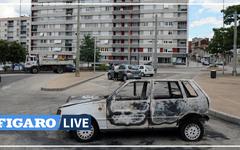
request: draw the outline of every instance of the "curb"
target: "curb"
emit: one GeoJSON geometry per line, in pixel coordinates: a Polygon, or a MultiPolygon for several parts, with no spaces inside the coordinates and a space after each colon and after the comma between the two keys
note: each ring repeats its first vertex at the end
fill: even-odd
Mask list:
{"type": "Polygon", "coordinates": [[[63,91],[76,86],[84,83],[97,78],[102,76],[105,74],[100,74],[100,75],[87,79],[73,84],[62,88],[43,88],[42,86],[41,91],[63,91]]]}
{"type": "Polygon", "coordinates": [[[240,125],[240,117],[232,115],[222,112],[220,112],[216,110],[209,110],[209,114],[212,116],[228,122],[235,124],[240,125]]]}

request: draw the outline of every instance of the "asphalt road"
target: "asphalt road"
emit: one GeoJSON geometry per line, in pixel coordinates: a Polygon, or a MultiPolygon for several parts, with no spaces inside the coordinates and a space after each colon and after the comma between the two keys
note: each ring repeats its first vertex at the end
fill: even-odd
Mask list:
{"type": "MultiPolygon", "coordinates": [[[[61,131],[33,131],[0,131],[0,145],[13,145],[17,144],[34,145],[53,145],[57,144],[64,145],[75,145],[84,144],[86,145],[91,144],[96,145],[100,144],[109,145],[183,145],[187,144],[206,145],[240,144],[240,126],[235,125],[215,118],[212,118],[206,125],[206,130],[204,138],[199,142],[194,143],[182,141],[179,137],[177,130],[173,128],[147,131],[133,131],[111,132],[103,133],[99,139],[90,143],[78,143],[67,134],[61,131]]],[[[53,74],[36,74],[38,75],[33,75],[13,78],[9,77],[7,82],[5,82],[4,87],[0,87],[0,114],[48,114],[55,113],[58,106],[62,105],[66,100],[68,96],[75,95],[105,95],[110,93],[119,86],[120,82],[107,80],[106,75],[62,92],[50,92],[40,91],[40,89],[47,81],[59,75],[53,74]]],[[[164,71],[159,73],[155,78],[194,78],[199,73],[194,70],[183,70],[177,71],[164,71]]],[[[208,149],[214,149],[213,147],[208,149]]]]}
{"type": "Polygon", "coordinates": [[[14,82],[24,79],[28,77],[32,77],[31,76],[30,74],[10,74],[12,75],[8,74],[0,74],[1,78],[0,87],[6,86],[14,82]]]}

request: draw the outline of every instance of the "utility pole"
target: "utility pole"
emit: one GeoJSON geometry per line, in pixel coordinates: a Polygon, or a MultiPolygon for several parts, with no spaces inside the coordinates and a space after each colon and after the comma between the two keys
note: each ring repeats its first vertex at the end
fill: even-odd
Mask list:
{"type": "MultiPolygon", "coordinates": [[[[224,11],[225,7],[224,0],[223,1],[223,32],[224,30],[223,35],[223,49],[224,47],[225,40],[224,42],[225,39],[224,38],[225,27],[224,20],[224,11]]],[[[222,73],[224,76],[225,62],[225,50],[224,48],[223,54],[222,58],[223,56],[223,66],[222,73]]]]}
{"type": "Polygon", "coordinates": [[[77,42],[76,49],[77,47],[76,51],[77,49],[76,54],[76,68],[75,77],[80,77],[80,70],[79,66],[80,62],[80,4],[79,0],[78,0],[77,17],[77,42]]]}
{"type": "Polygon", "coordinates": [[[234,43],[233,47],[234,53],[233,71],[232,72],[233,76],[237,76],[237,11],[235,11],[234,14],[234,43]]]}
{"type": "Polygon", "coordinates": [[[156,13],[155,16],[155,31],[154,46],[154,50],[153,61],[153,65],[155,73],[156,75],[157,71],[157,41],[158,43],[157,37],[158,33],[156,32],[158,32],[157,27],[157,19],[158,15],[156,13]]]}
{"type": "Polygon", "coordinates": [[[94,74],[96,70],[95,71],[96,65],[96,51],[97,45],[96,47],[97,43],[97,37],[95,37],[94,40],[94,74]]]}

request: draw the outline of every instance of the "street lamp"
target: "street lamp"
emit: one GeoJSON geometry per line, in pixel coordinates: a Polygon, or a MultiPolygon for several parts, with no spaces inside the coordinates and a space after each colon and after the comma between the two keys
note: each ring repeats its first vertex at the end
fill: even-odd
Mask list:
{"type": "Polygon", "coordinates": [[[156,13],[155,16],[155,31],[154,46],[154,50],[153,61],[153,65],[155,73],[157,73],[157,55],[156,57],[157,53],[157,39],[158,35],[157,31],[158,33],[157,27],[158,29],[157,24],[157,19],[158,15],[156,13]]]}
{"type": "Polygon", "coordinates": [[[97,45],[96,47],[97,43],[97,37],[95,37],[94,40],[94,74],[96,70],[96,53],[97,45]]]}
{"type": "Polygon", "coordinates": [[[233,71],[232,72],[233,76],[237,76],[237,19],[238,15],[236,10],[234,13],[234,43],[233,48],[234,52],[234,56],[233,71]]]}
{"type": "MultiPolygon", "coordinates": [[[[223,1],[223,31],[225,31],[225,27],[224,18],[224,13],[225,5],[224,0],[223,1]]],[[[223,50],[223,65],[222,74],[224,74],[224,70],[225,60],[225,51],[223,50]]],[[[225,41],[224,37],[224,33],[223,36],[223,47],[224,49],[224,39],[225,41]]]]}

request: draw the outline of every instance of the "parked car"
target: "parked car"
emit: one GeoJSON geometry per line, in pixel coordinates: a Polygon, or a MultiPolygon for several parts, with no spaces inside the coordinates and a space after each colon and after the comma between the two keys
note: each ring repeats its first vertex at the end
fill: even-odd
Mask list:
{"type": "Polygon", "coordinates": [[[117,74],[117,78],[120,80],[125,81],[129,79],[141,79],[141,72],[138,68],[137,66],[131,65],[130,65],[123,64],[118,66],[120,67],[116,70],[117,74]]]}
{"type": "Polygon", "coordinates": [[[70,64],[68,65],[66,65],[65,69],[64,67],[64,72],[75,72],[76,71],[76,67],[74,65],[70,64]]]}
{"type": "Polygon", "coordinates": [[[19,63],[20,64],[13,64],[13,70],[16,71],[20,71],[24,70],[24,65],[19,63]]]}
{"type": "Polygon", "coordinates": [[[4,71],[4,65],[1,65],[0,63],[0,71],[4,71]]]}
{"type": "Polygon", "coordinates": [[[107,74],[108,80],[117,79],[118,73],[118,71],[119,65],[112,65],[109,69],[107,74]]]}
{"type": "Polygon", "coordinates": [[[222,61],[217,61],[214,63],[218,66],[223,66],[224,64],[224,62],[222,61]]]}
{"type": "Polygon", "coordinates": [[[150,65],[139,65],[138,67],[141,72],[141,76],[147,76],[145,75],[153,76],[154,74],[154,68],[150,65]]]}
{"type": "Polygon", "coordinates": [[[82,142],[91,141],[99,135],[100,131],[118,129],[116,130],[131,129],[149,129],[175,126],[179,128],[180,134],[183,139],[189,141],[198,141],[203,137],[204,131],[204,123],[209,120],[208,114],[209,106],[209,98],[207,95],[199,86],[195,81],[191,80],[151,79],[153,80],[130,80],[125,83],[108,96],[91,96],[69,97],[66,103],[60,107],[59,107],[57,115],[77,115],[86,114],[91,116],[91,130],[76,130],[71,132],[77,140],[82,142]]]}
{"type": "Polygon", "coordinates": [[[203,60],[202,63],[202,65],[210,65],[209,61],[207,60],[203,60]]]}
{"type": "Polygon", "coordinates": [[[125,80],[132,79],[141,79],[141,72],[138,68],[138,66],[134,65],[121,64],[121,65],[113,67],[116,69],[112,70],[109,70],[108,73],[108,79],[110,80],[116,78],[118,80],[127,81],[125,80]]]}

